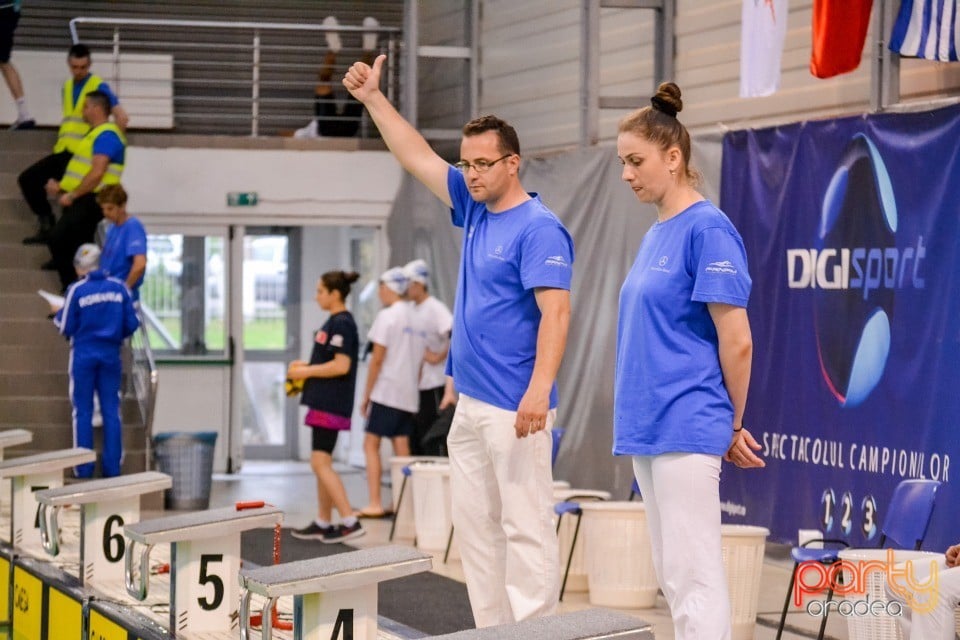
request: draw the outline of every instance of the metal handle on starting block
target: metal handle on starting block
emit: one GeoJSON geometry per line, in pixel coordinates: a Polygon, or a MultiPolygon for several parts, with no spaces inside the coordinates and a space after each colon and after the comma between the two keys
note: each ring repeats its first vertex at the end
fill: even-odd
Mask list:
{"type": "Polygon", "coordinates": [[[150,569],[149,564],[151,551],[153,547],[153,544],[144,545],[144,549],[140,550],[139,569],[139,579],[135,580],[133,571],[134,559],[134,551],[136,544],[134,540],[128,538],[125,554],[125,569],[124,574],[126,590],[130,596],[140,601],[146,600],[148,592],[150,569]]]}
{"type": "MultiPolygon", "coordinates": [[[[245,588],[241,597],[239,614],[240,618],[240,640],[250,640],[250,634],[251,630],[250,623],[250,609],[253,592],[245,588]]],[[[272,640],[273,609],[279,597],[272,597],[267,599],[266,603],[262,609],[261,616],[261,640],[272,640]]]]}
{"type": "Polygon", "coordinates": [[[60,505],[52,507],[52,513],[48,511],[49,504],[41,503],[39,506],[39,519],[41,543],[45,551],[50,555],[55,557],[59,554],[60,546],[60,534],[58,522],[58,515],[61,509],[60,505]]]}

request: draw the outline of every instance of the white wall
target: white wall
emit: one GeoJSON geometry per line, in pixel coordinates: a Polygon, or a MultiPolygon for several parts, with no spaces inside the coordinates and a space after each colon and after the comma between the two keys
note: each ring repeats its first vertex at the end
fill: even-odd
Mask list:
{"type": "Polygon", "coordinates": [[[144,221],[247,225],[381,224],[387,217],[399,185],[402,170],[389,152],[255,149],[161,148],[131,146],[128,151],[123,181],[130,194],[130,209],[144,221]],[[260,203],[253,207],[227,207],[227,193],[233,191],[257,191],[260,203]]]}
{"type": "MultiPolygon", "coordinates": [[[[810,75],[812,0],[791,0],[780,91],[767,98],[739,99],[739,67],[742,0],[677,0],[675,35],[675,80],[681,87],[685,104],[681,119],[694,134],[722,127],[739,128],[869,112],[873,34],[868,32],[861,65],[856,71],[825,81],[810,75]]],[[[477,0],[482,2],[480,113],[496,113],[517,126],[525,152],[556,150],[579,143],[580,36],[581,0],[477,0]]],[[[601,13],[601,95],[651,95],[654,90],[652,75],[652,12],[648,10],[604,9],[601,13]]],[[[901,96],[906,101],[960,94],[960,64],[901,59],[901,96]]],[[[601,111],[601,142],[611,142],[615,138],[616,124],[625,111],[607,110],[601,111]]]]}

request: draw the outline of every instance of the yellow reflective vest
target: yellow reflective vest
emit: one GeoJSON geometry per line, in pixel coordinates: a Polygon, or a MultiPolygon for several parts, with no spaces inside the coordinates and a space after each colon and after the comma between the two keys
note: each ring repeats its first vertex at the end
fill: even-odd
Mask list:
{"type": "MultiPolygon", "coordinates": [[[[125,147],[127,143],[125,137],[119,128],[111,122],[106,122],[91,130],[77,145],[72,157],[67,166],[63,178],[60,182],[60,188],[66,192],[70,192],[77,188],[92,167],[93,151],[94,143],[98,136],[107,131],[111,131],[117,134],[125,147]]],[[[105,185],[120,183],[120,179],[124,168],[124,164],[111,162],[108,167],[99,184],[93,191],[98,191],[105,185]]]]}
{"type": "Polygon", "coordinates": [[[74,87],[74,81],[72,77],[64,84],[62,104],[62,121],[59,129],[57,142],[54,147],[54,153],[59,153],[65,151],[75,154],[77,146],[91,128],[83,118],[83,107],[87,94],[98,89],[103,81],[99,76],[91,74],[82,88],[76,102],[73,101],[74,87]]]}

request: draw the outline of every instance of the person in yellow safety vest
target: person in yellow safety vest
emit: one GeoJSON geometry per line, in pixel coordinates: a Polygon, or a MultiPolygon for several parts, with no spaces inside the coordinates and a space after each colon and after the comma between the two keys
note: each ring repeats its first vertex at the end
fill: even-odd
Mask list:
{"type": "Polygon", "coordinates": [[[77,145],[60,181],[50,179],[46,185],[47,193],[52,197],[57,197],[63,209],[62,215],[51,231],[49,245],[53,259],[43,267],[57,270],[64,289],[77,279],[72,260],[79,245],[93,242],[98,224],[104,216],[94,194],[105,185],[119,184],[125,161],[126,139],[119,127],[109,121],[110,111],[109,95],[99,91],[87,93],[83,108],[83,117],[91,129],[77,145]]]}
{"type": "Polygon", "coordinates": [[[70,48],[67,59],[71,76],[64,84],[62,92],[62,119],[53,153],[42,158],[21,173],[18,180],[22,194],[31,209],[38,218],[39,228],[37,234],[23,239],[24,244],[46,244],[55,222],[53,211],[47,197],[45,186],[50,179],[60,180],[77,146],[91,128],[83,117],[83,105],[90,92],[99,91],[107,95],[115,123],[125,132],[129,117],[110,88],[99,76],[90,73],[91,55],[89,50],[84,44],[75,44],[70,48]]]}

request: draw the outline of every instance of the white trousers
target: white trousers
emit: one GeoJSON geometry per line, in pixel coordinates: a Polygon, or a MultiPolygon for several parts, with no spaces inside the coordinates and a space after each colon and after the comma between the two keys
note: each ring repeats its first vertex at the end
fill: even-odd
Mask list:
{"type": "Polygon", "coordinates": [[[645,504],[655,570],[672,615],[675,640],[729,640],[731,636],[731,618],[727,579],[722,561],[719,480],[721,461],[718,456],[687,453],[673,453],[653,456],[633,456],[634,472],[645,504]]]}
{"type": "Polygon", "coordinates": [[[547,418],[547,429],[522,439],[517,439],[514,427],[516,412],[504,410],[461,394],[447,440],[451,471],[452,518],[458,540],[466,584],[477,628],[513,622],[556,613],[559,594],[559,549],[553,521],[553,495],[551,461],[552,439],[550,432],[556,411],[550,411],[547,418]]]}
{"type": "MultiPolygon", "coordinates": [[[[937,595],[936,605],[929,611],[913,612],[905,602],[900,622],[905,640],[954,640],[956,627],[955,610],[960,600],[960,567],[948,568],[942,558],[937,563],[937,579],[929,586],[936,589],[937,595]]],[[[927,560],[911,561],[911,570],[917,585],[922,587],[930,581],[931,563],[927,560]]],[[[916,599],[923,603],[930,603],[927,593],[918,593],[916,599]]],[[[887,591],[891,598],[904,602],[902,598],[891,592],[888,585],[887,591]]]]}

